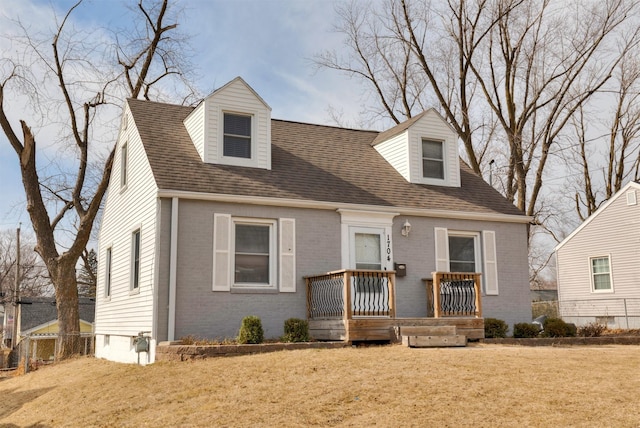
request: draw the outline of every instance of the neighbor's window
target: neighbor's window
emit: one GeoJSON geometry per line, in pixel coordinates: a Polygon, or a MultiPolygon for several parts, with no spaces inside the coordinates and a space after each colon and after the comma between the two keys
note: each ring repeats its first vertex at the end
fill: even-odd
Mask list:
{"type": "Polygon", "coordinates": [[[131,290],[138,290],[140,283],[140,229],[137,230],[132,233],[132,250],[131,271],[131,290]]]}
{"type": "Polygon", "coordinates": [[[422,142],[422,155],[423,177],[427,178],[444,179],[444,146],[443,142],[423,139],[422,142]]]}
{"type": "Polygon", "coordinates": [[[127,178],[128,148],[128,144],[125,142],[121,148],[120,155],[120,168],[121,166],[120,177],[121,187],[127,186],[127,178]]]}
{"type": "Polygon", "coordinates": [[[112,259],[112,248],[108,248],[106,252],[105,269],[105,287],[104,296],[109,298],[111,290],[111,281],[112,259]]]}
{"type": "Polygon", "coordinates": [[[224,118],[223,154],[222,156],[243,158],[251,159],[251,116],[225,113],[224,118]]]}
{"type": "Polygon", "coordinates": [[[275,221],[268,220],[262,221],[234,220],[234,285],[239,286],[275,287],[275,260],[276,256],[275,221]]]}
{"type": "Polygon", "coordinates": [[[591,267],[593,291],[610,291],[612,287],[611,277],[610,260],[608,255],[603,257],[595,257],[590,259],[591,263],[591,267]]]}

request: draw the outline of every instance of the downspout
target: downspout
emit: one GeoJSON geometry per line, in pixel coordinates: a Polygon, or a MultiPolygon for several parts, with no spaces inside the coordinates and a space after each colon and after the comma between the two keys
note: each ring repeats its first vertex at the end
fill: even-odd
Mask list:
{"type": "Polygon", "coordinates": [[[171,224],[170,255],[169,291],[168,325],[168,341],[175,341],[175,325],[176,303],[177,264],[177,255],[178,223],[178,198],[174,197],[172,200],[171,224]]]}

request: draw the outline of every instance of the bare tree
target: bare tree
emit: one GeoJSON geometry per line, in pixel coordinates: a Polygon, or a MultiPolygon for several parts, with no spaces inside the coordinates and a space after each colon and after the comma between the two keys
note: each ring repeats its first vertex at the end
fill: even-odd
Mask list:
{"type": "MultiPolygon", "coordinates": [[[[94,132],[101,114],[105,114],[111,104],[121,104],[124,97],[150,97],[152,88],[160,88],[160,82],[170,76],[183,77],[190,64],[180,62],[180,39],[171,38],[177,26],[176,16],[169,13],[168,0],[149,1],[139,0],[137,10],[143,24],[140,29],[129,34],[118,32],[114,38],[113,49],[102,39],[97,40],[75,31],[71,22],[72,14],[81,6],[81,0],[70,8],[50,38],[50,52],[43,40],[39,40],[22,25],[24,50],[17,59],[4,59],[0,84],[0,124],[19,161],[29,214],[37,240],[35,248],[46,266],[55,289],[61,345],[58,349],[58,357],[65,358],[79,351],[78,293],[76,267],[91,236],[92,228],[108,185],[114,154],[112,147],[103,161],[91,163],[90,159],[99,149],[94,132]],[[60,181],[40,176],[42,169],[38,167],[39,152],[35,134],[24,118],[16,129],[6,114],[12,108],[9,90],[26,89],[42,109],[52,83],[59,89],[60,111],[66,113],[66,119],[61,119],[68,132],[66,141],[76,160],[72,168],[76,172],[60,181]],[[60,242],[55,241],[61,230],[73,231],[60,242]],[[40,66],[46,74],[37,77],[29,72],[40,66]]],[[[55,121],[53,112],[44,110],[40,119],[55,121]]]]}
{"type": "Polygon", "coordinates": [[[586,219],[630,180],[638,180],[640,176],[640,63],[638,59],[638,49],[634,49],[621,61],[615,71],[609,91],[597,100],[597,105],[582,107],[572,121],[574,137],[577,142],[572,164],[581,169],[576,185],[575,202],[576,212],[581,220],[586,219]],[[596,111],[601,120],[595,123],[589,118],[588,107],[596,111]],[[612,106],[609,111],[602,106],[612,106]],[[607,132],[601,133],[600,128],[607,132]]]}

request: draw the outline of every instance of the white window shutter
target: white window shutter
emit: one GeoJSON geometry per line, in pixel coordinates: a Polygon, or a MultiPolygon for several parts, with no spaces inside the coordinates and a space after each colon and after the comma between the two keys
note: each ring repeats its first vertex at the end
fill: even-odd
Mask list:
{"type": "Polygon", "coordinates": [[[295,233],[295,219],[283,218],[279,220],[280,225],[279,229],[280,241],[279,280],[280,292],[296,292],[296,275],[295,246],[296,242],[295,233]]]}
{"type": "Polygon", "coordinates": [[[213,256],[213,291],[229,291],[231,282],[231,216],[227,214],[221,214],[215,213],[214,218],[213,256]]]}
{"type": "Polygon", "coordinates": [[[485,291],[486,295],[498,295],[498,278],[497,261],[495,237],[495,231],[483,231],[482,234],[484,261],[484,269],[485,291]]]}
{"type": "Polygon", "coordinates": [[[448,233],[446,228],[434,228],[435,242],[435,252],[436,264],[435,262],[437,272],[449,272],[450,269],[449,264],[448,234],[448,233]]]}

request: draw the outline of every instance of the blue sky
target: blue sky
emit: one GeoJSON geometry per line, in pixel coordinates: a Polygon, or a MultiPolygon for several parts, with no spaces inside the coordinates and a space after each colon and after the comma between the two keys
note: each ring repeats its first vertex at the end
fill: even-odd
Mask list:
{"type": "MultiPolygon", "coordinates": [[[[333,124],[327,111],[332,106],[344,111],[344,123],[356,123],[365,91],[359,83],[338,72],[326,70],[316,70],[310,59],[322,50],[341,49],[343,36],[332,31],[335,21],[334,0],[181,0],[178,6],[184,8],[181,31],[192,36],[191,44],[196,54],[193,60],[199,77],[195,83],[205,94],[238,76],[242,76],[272,108],[272,117],[314,123],[333,124]]],[[[19,223],[28,224],[18,164],[15,153],[2,133],[0,137],[0,229],[14,229],[19,223]]],[[[54,30],[54,14],[60,19],[75,1],[63,0],[0,0],[0,34],[14,27],[11,22],[20,19],[26,26],[39,31],[54,30]]],[[[72,16],[75,25],[87,28],[124,26],[129,15],[124,5],[136,6],[138,0],[86,0],[72,16]]],[[[19,126],[18,119],[26,119],[29,124],[36,123],[29,111],[18,106],[9,111],[15,130],[19,126]]],[[[0,42],[3,57],[9,55],[13,45],[6,38],[0,42]]],[[[49,130],[35,126],[37,141],[47,139],[49,130]]]]}

